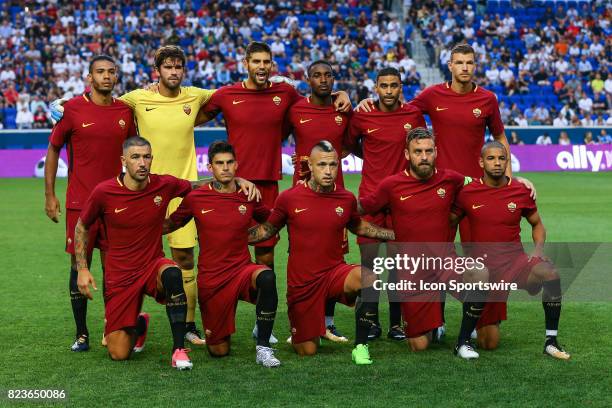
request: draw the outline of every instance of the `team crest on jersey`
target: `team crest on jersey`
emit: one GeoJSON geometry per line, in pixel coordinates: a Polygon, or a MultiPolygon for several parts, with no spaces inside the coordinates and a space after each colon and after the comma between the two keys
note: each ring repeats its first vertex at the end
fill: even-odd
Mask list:
{"type": "Polygon", "coordinates": [[[339,115],[337,115],[334,119],[337,125],[341,126],[343,122],[343,118],[339,115]]]}
{"type": "Polygon", "coordinates": [[[156,206],[160,206],[162,202],[162,197],[158,195],[154,197],[153,202],[154,202],[156,206]]]}
{"type": "Polygon", "coordinates": [[[183,111],[184,111],[186,115],[190,115],[191,111],[191,106],[189,104],[185,104],[183,107],[183,111]]]}
{"type": "Polygon", "coordinates": [[[241,215],[245,215],[247,211],[247,209],[245,205],[241,205],[238,207],[238,211],[239,211],[241,215]]]}
{"type": "Polygon", "coordinates": [[[405,125],[404,123],[404,129],[407,131],[411,130],[412,126],[410,123],[406,123],[405,125]]]}
{"type": "Polygon", "coordinates": [[[475,117],[478,118],[480,117],[482,113],[480,109],[478,108],[474,108],[472,111],[475,117]]]}
{"type": "Polygon", "coordinates": [[[440,198],[445,198],[446,194],[446,192],[444,188],[441,188],[437,190],[437,193],[440,198]]]}
{"type": "Polygon", "coordinates": [[[121,129],[125,129],[126,123],[123,119],[120,119],[118,122],[118,123],[121,128],[121,129]]]}
{"type": "Polygon", "coordinates": [[[508,203],[507,207],[510,212],[514,212],[516,210],[517,206],[514,202],[509,202],[511,203],[508,203]]]}
{"type": "Polygon", "coordinates": [[[342,207],[338,206],[335,210],[337,215],[340,217],[343,215],[344,211],[344,209],[342,207]]]}
{"type": "Polygon", "coordinates": [[[278,104],[279,106],[282,100],[279,96],[274,96],[272,100],[273,100],[274,104],[278,106],[278,104]]]}

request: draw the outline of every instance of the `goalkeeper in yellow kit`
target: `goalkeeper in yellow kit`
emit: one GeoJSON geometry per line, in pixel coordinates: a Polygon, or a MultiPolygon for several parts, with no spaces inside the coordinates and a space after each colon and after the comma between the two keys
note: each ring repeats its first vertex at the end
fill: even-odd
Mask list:
{"type": "MultiPolygon", "coordinates": [[[[150,172],[157,174],[168,174],[176,177],[193,181],[198,180],[194,139],[194,128],[200,107],[207,103],[214,91],[191,87],[182,87],[181,83],[184,77],[186,60],[183,50],[176,46],[162,46],[155,53],[155,69],[159,76],[158,93],[140,89],[132,91],[119,98],[133,109],[139,134],[149,140],[155,155],[150,172]]],[[[193,344],[205,344],[203,338],[195,324],[195,312],[197,291],[194,267],[194,250],[197,232],[193,220],[184,227],[167,235],[173,258],[182,270],[184,286],[188,301],[187,326],[187,339],[193,344]]],[[[168,214],[172,213],[179,205],[181,199],[174,199],[168,207],[168,214]]]]}

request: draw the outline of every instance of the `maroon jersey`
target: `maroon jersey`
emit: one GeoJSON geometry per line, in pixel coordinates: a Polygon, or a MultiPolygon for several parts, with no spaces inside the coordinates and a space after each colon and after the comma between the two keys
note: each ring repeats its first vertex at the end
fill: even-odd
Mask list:
{"type": "MultiPolygon", "coordinates": [[[[516,245],[492,245],[487,248],[480,246],[481,251],[494,252],[498,255],[511,253],[522,254],[524,250],[521,244],[520,231],[521,217],[527,217],[537,210],[536,202],[530,197],[530,191],[523,184],[511,179],[507,185],[497,188],[488,186],[479,179],[464,187],[457,197],[453,210],[456,214],[463,214],[469,219],[471,241],[490,243],[498,242],[507,243],[516,243],[516,245]]],[[[501,262],[508,261],[500,259],[501,262]]],[[[493,261],[492,257],[489,261],[493,261]]]]}
{"type": "Polygon", "coordinates": [[[362,137],[363,155],[364,162],[362,172],[362,178],[359,190],[360,197],[370,194],[375,191],[381,180],[406,168],[407,164],[404,152],[407,133],[410,129],[418,127],[426,127],[425,121],[419,110],[409,104],[404,104],[394,112],[382,112],[376,107],[370,112],[355,112],[351,119],[349,134],[349,142],[353,144],[362,137]]]}
{"type": "Polygon", "coordinates": [[[142,191],[133,191],[124,186],[121,176],[100,183],[91,193],[81,213],[80,219],[87,228],[100,218],[107,232],[108,248],[105,259],[105,281],[108,287],[128,285],[137,280],[144,267],[163,255],[161,235],[167,207],[171,199],[185,196],[192,188],[190,182],[167,175],[150,174],[148,185],[142,191]]]}
{"type": "MultiPolygon", "coordinates": [[[[299,101],[289,108],[288,119],[293,131],[296,144],[295,152],[297,157],[293,181],[294,185],[300,179],[299,175],[301,171],[307,171],[308,167],[307,162],[313,147],[321,140],[328,140],[333,145],[341,161],[343,147],[346,137],[349,121],[349,114],[336,112],[335,106],[323,106],[315,105],[310,102],[310,98],[304,98],[299,101]]],[[[344,186],[343,182],[342,171],[340,161],[336,182],[338,186],[344,186]]]]}
{"type": "Polygon", "coordinates": [[[73,98],[64,104],[64,116],[53,129],[49,139],[50,143],[57,147],[61,147],[66,143],[69,163],[68,184],[66,195],[66,209],[81,209],[94,187],[101,182],[110,178],[121,172],[121,166],[120,157],[122,153],[122,145],[125,139],[137,134],[131,108],[122,102],[114,99],[110,106],[101,106],[94,103],[85,94],[73,98]]]}
{"type": "Polygon", "coordinates": [[[222,87],[214,93],[210,100],[203,108],[207,112],[217,113],[221,110],[225,120],[228,136],[228,142],[233,145],[240,165],[236,175],[251,180],[279,180],[281,176],[281,144],[285,131],[285,116],[290,106],[301,97],[293,87],[285,83],[272,83],[268,88],[261,90],[247,89],[241,81],[235,84],[222,87]]]}
{"type": "Polygon", "coordinates": [[[448,242],[450,234],[449,218],[453,202],[458,192],[464,184],[464,176],[454,171],[445,169],[438,169],[431,178],[425,181],[414,178],[407,170],[388,177],[383,180],[373,194],[360,198],[360,203],[365,213],[375,213],[385,209],[390,210],[397,242],[448,242]]]}
{"type": "Polygon", "coordinates": [[[454,170],[471,177],[478,178],[482,176],[482,170],[479,165],[480,151],[484,143],[485,127],[488,127],[492,135],[498,135],[504,132],[504,126],[500,115],[497,98],[494,93],[475,85],[473,91],[465,94],[460,94],[453,91],[448,83],[441,83],[427,88],[409,103],[430,116],[433,127],[433,131],[436,138],[437,153],[437,165],[441,168],[446,168],[454,170]]]}
{"type": "Polygon", "coordinates": [[[336,186],[333,192],[325,193],[318,193],[311,190],[305,183],[294,187],[281,193],[277,199],[268,221],[277,228],[288,225],[289,241],[289,255],[287,269],[289,287],[301,287],[313,282],[322,276],[328,271],[344,262],[344,251],[342,246],[344,230],[348,226],[357,224],[360,219],[357,210],[356,200],[353,194],[343,188],[336,186]]]}
{"type": "Polygon", "coordinates": [[[251,201],[240,191],[233,193],[222,193],[215,191],[211,184],[207,184],[193,191],[185,197],[178,208],[170,217],[176,223],[182,226],[188,222],[191,218],[195,219],[200,245],[200,252],[198,262],[198,274],[205,274],[204,278],[200,279],[204,287],[213,288],[223,285],[225,281],[234,277],[241,267],[250,264],[251,258],[248,248],[248,230],[253,219],[260,223],[266,221],[270,210],[261,203],[251,201]]]}

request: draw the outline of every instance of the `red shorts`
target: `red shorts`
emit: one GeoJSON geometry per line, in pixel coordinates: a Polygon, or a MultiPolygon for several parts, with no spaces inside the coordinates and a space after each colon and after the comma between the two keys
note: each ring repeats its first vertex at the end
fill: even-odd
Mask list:
{"type": "Polygon", "coordinates": [[[442,309],[439,292],[430,292],[429,295],[431,299],[423,302],[420,301],[416,302],[411,301],[401,303],[402,317],[405,323],[404,328],[405,335],[409,338],[413,338],[421,336],[443,324],[442,309]]]}
{"type": "MultiPolygon", "coordinates": [[[[528,278],[533,267],[544,261],[543,258],[535,257],[530,260],[528,254],[524,254],[516,259],[510,267],[501,269],[497,274],[495,270],[491,271],[496,282],[502,280],[517,283],[519,289],[526,289],[528,278]]],[[[479,329],[485,326],[496,324],[503,320],[507,320],[507,303],[504,301],[487,302],[479,320],[476,328],[479,329]]],[[[497,301],[503,297],[507,298],[508,293],[502,294],[496,292],[494,296],[497,301]]]]}
{"type": "Polygon", "coordinates": [[[350,271],[360,265],[346,264],[342,263],[326,272],[321,278],[305,287],[293,288],[288,286],[287,293],[288,314],[290,322],[293,344],[300,343],[315,339],[325,334],[325,305],[328,299],[353,307],[355,299],[349,299],[344,292],[344,283],[350,271]]]}
{"type": "MultiPolygon", "coordinates": [[[[279,194],[278,183],[277,181],[252,181],[261,193],[262,197],[262,203],[270,209],[274,208],[275,201],[279,194]]],[[[279,236],[277,233],[275,236],[265,241],[260,242],[254,245],[256,247],[268,247],[266,248],[274,247],[279,240],[279,236]]],[[[256,225],[255,221],[252,225],[256,225]]]]}
{"type": "MultiPolygon", "coordinates": [[[[362,218],[364,220],[374,224],[380,227],[393,229],[393,227],[391,218],[390,214],[380,212],[373,215],[363,215],[362,218]]],[[[385,242],[380,240],[358,236],[357,239],[357,244],[359,245],[376,243],[385,242]]]]}
{"type": "Polygon", "coordinates": [[[174,261],[164,258],[159,258],[147,265],[142,269],[142,273],[136,281],[126,286],[105,287],[105,317],[106,321],[105,330],[105,335],[118,330],[136,326],[137,319],[142,307],[143,299],[145,294],[155,298],[158,303],[165,303],[164,294],[157,291],[157,279],[159,270],[165,265],[170,265],[177,266],[174,261]]]}
{"type": "MultiPolygon", "coordinates": [[[[98,248],[102,251],[106,251],[107,249],[106,235],[104,227],[101,221],[97,220],[93,225],[91,225],[88,231],[88,244],[87,253],[90,257],[94,248],[98,248]]],[[[70,254],[75,255],[74,248],[74,233],[81,211],[82,210],[68,209],[66,211],[66,242],[65,251],[70,254]]]]}
{"type": "Polygon", "coordinates": [[[264,265],[252,264],[248,264],[237,269],[234,276],[221,285],[210,288],[206,288],[203,283],[206,279],[206,274],[199,274],[198,291],[198,295],[202,319],[206,334],[206,341],[208,345],[216,345],[224,342],[231,335],[235,332],[235,316],[238,299],[255,305],[257,297],[257,292],[252,288],[251,283],[252,274],[259,270],[270,269],[264,265]]]}

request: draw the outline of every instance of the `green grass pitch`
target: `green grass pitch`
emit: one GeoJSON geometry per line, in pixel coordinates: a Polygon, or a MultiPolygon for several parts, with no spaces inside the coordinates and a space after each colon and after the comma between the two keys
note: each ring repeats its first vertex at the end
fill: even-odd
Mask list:
{"type": "MultiPolygon", "coordinates": [[[[350,360],[351,345],[323,344],[318,355],[311,358],[298,358],[284,342],[288,333],[285,299],[286,234],[275,251],[280,303],[275,333],[281,339],[277,354],[284,365],[270,371],[254,363],[254,344],[250,334],[254,321],[254,307],[243,303],[239,306],[231,356],[223,359],[212,359],[204,349],[192,350],[194,371],[178,373],[170,367],[170,332],[163,307],[148,299],[143,307],[153,315],[146,350],[128,362],[112,362],[99,343],[103,325],[103,304],[101,291],[96,292],[94,301],[89,303],[88,321],[92,339],[92,350],[78,355],[67,350],[73,339],[74,327],[67,290],[69,260],[63,249],[64,236],[63,217],[59,226],[50,222],[44,214],[43,181],[38,179],[1,179],[0,183],[1,251],[3,261],[0,270],[1,328],[0,407],[15,404],[5,398],[7,389],[65,389],[69,398],[60,404],[72,406],[249,406],[437,406],[441,407],[542,406],[612,406],[610,367],[612,363],[612,303],[564,303],[560,330],[561,342],[572,355],[570,362],[556,361],[542,355],[543,333],[543,313],[539,302],[509,304],[509,321],[502,324],[502,343],[496,352],[482,352],[478,361],[462,361],[451,354],[460,319],[458,303],[452,300],[447,307],[448,333],[446,343],[419,354],[410,353],[406,345],[384,340],[375,341],[370,348],[375,365],[357,368],[350,360]]],[[[581,242],[612,241],[612,220],[610,209],[612,194],[612,174],[571,173],[525,174],[537,185],[539,207],[548,231],[549,241],[581,242]]],[[[352,310],[338,304],[335,321],[342,332],[354,338],[352,310]]],[[[358,248],[352,241],[348,261],[358,262],[358,248]]],[[[357,188],[359,176],[347,176],[347,185],[354,192],[357,188]]],[[[101,288],[100,266],[96,256],[92,268],[101,288]]],[[[381,320],[386,331],[388,316],[384,304],[381,308],[381,320]]],[[[63,197],[66,181],[58,181],[58,196],[63,197]]],[[[286,188],[290,182],[286,177],[280,188],[286,188]]],[[[40,403],[22,403],[31,407],[40,403]]]]}

